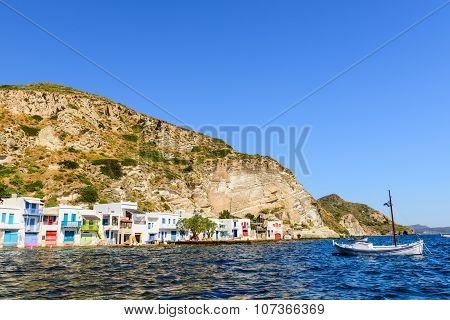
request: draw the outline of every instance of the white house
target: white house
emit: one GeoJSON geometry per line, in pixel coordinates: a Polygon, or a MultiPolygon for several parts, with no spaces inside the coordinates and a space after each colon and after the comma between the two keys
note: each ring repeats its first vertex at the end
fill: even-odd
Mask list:
{"type": "MultiPolygon", "coordinates": [[[[62,204],[57,207],[53,209],[58,212],[58,219],[59,221],[58,225],[57,246],[76,246],[80,245],[81,241],[81,231],[80,231],[82,223],[82,213],[85,209],[79,206],[67,205],[62,204]]],[[[48,209],[51,211],[52,207],[48,209]]]]}
{"type": "Polygon", "coordinates": [[[230,219],[212,219],[212,220],[217,226],[215,232],[214,240],[230,240],[231,238],[232,232],[231,223],[230,219]]]}
{"type": "Polygon", "coordinates": [[[217,224],[215,235],[215,240],[227,240],[238,239],[247,240],[251,238],[250,225],[250,219],[240,219],[236,218],[234,219],[213,219],[211,220],[217,224]]]}
{"type": "Polygon", "coordinates": [[[160,217],[156,214],[147,213],[146,216],[147,225],[147,229],[146,231],[148,235],[146,243],[154,243],[158,242],[159,222],[158,224],[159,218],[160,217]]]}
{"type": "Polygon", "coordinates": [[[29,197],[18,197],[14,194],[12,197],[3,199],[3,208],[8,208],[12,211],[5,211],[8,220],[4,222],[12,222],[13,228],[3,229],[3,242],[12,246],[16,246],[15,243],[20,247],[37,247],[39,240],[40,226],[42,221],[44,204],[41,199],[29,197]],[[20,227],[16,225],[20,223],[20,227]]]}
{"type": "Polygon", "coordinates": [[[155,241],[162,243],[180,241],[181,239],[180,233],[177,227],[177,224],[180,219],[180,213],[170,213],[156,212],[147,213],[147,228],[153,227],[150,229],[148,229],[149,237],[149,241],[153,240],[150,231],[154,232],[156,226],[158,230],[155,241]],[[150,225],[150,223],[155,223],[154,225],[150,225]]]}
{"type": "Polygon", "coordinates": [[[154,243],[158,242],[159,222],[158,224],[159,218],[159,216],[155,214],[149,213],[146,214],[147,224],[147,230],[148,238],[147,243],[154,243]]]}
{"type": "Polygon", "coordinates": [[[113,245],[129,241],[131,237],[131,233],[132,219],[131,221],[132,214],[126,214],[126,210],[137,210],[137,202],[128,202],[122,201],[117,203],[99,204],[94,205],[94,210],[98,212],[102,218],[103,236],[107,240],[107,244],[113,245]]]}
{"type": "Polygon", "coordinates": [[[20,211],[20,209],[9,204],[4,203],[0,205],[0,248],[5,247],[24,247],[24,235],[23,216],[20,211]]]}
{"type": "Polygon", "coordinates": [[[267,221],[267,239],[279,240],[283,238],[283,229],[282,222],[278,220],[274,220],[276,221],[267,221]]]}
{"type": "Polygon", "coordinates": [[[147,243],[149,238],[149,236],[147,226],[147,220],[146,213],[137,210],[131,209],[125,211],[128,213],[131,213],[132,224],[131,229],[132,238],[131,239],[133,243],[139,243],[137,244],[147,243]]]}

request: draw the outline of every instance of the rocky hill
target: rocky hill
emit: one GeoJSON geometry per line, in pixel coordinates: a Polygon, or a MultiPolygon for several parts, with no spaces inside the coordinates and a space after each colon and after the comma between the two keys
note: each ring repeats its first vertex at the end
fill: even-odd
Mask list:
{"type": "Polygon", "coordinates": [[[326,226],[323,219],[329,218],[307,191],[296,180],[292,173],[270,158],[238,153],[221,140],[206,136],[139,113],[125,106],[102,97],[63,86],[46,83],[38,83],[24,86],[8,85],[0,86],[0,193],[7,195],[13,193],[43,197],[49,207],[58,203],[79,203],[89,205],[96,202],[127,200],[137,201],[142,210],[172,210],[177,209],[196,210],[209,217],[215,217],[223,210],[231,209],[232,215],[241,216],[265,212],[284,221],[294,234],[306,237],[328,237],[337,236],[336,232],[326,226]]]}
{"type": "MultiPolygon", "coordinates": [[[[317,199],[321,210],[325,210],[327,215],[324,220],[327,225],[338,233],[346,233],[352,235],[386,235],[392,233],[391,220],[377,210],[375,210],[364,204],[347,202],[335,194],[333,194],[317,199]]],[[[414,232],[411,228],[396,224],[396,229],[397,233],[401,233],[405,232],[409,234],[414,232]]]]}

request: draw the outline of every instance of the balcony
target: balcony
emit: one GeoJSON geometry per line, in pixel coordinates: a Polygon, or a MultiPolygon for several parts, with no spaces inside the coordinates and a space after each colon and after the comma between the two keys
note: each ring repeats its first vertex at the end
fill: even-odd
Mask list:
{"type": "Polygon", "coordinates": [[[25,232],[32,233],[36,233],[40,232],[40,225],[39,223],[37,224],[33,224],[35,225],[29,224],[25,225],[24,230],[25,228],[25,232]]]}
{"type": "Polygon", "coordinates": [[[21,228],[21,224],[17,223],[0,223],[0,229],[3,230],[8,230],[15,229],[13,230],[19,229],[21,228]]]}
{"type": "Polygon", "coordinates": [[[132,224],[130,223],[121,223],[120,227],[121,231],[123,229],[127,229],[131,230],[132,228],[132,224]]]}
{"type": "Polygon", "coordinates": [[[81,227],[81,232],[97,232],[99,231],[99,227],[98,225],[94,225],[84,224],[81,227]]]}
{"type": "Polygon", "coordinates": [[[80,228],[81,226],[81,221],[65,221],[63,220],[61,224],[61,227],[64,228],[80,228]]]}
{"type": "Polygon", "coordinates": [[[27,208],[29,209],[24,209],[24,215],[35,216],[42,216],[43,214],[43,209],[41,208],[31,209],[33,208],[27,208]]]}
{"type": "Polygon", "coordinates": [[[113,231],[117,231],[119,230],[119,226],[117,225],[113,225],[107,224],[109,225],[103,225],[103,230],[108,231],[106,230],[113,231]]]}

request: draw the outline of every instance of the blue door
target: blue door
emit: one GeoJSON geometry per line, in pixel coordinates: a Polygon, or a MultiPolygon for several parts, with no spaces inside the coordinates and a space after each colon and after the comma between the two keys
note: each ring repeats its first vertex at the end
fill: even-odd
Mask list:
{"type": "Polygon", "coordinates": [[[8,224],[13,224],[14,222],[14,214],[10,214],[8,220],[8,224]]]}
{"type": "Polygon", "coordinates": [[[237,237],[237,230],[233,230],[233,237],[237,237]]]}
{"type": "Polygon", "coordinates": [[[150,241],[156,240],[155,239],[155,234],[149,234],[149,237],[150,241]]]}
{"type": "Polygon", "coordinates": [[[6,221],[6,216],[7,214],[6,213],[2,213],[1,220],[2,223],[5,223],[6,221]]]}
{"type": "MultiPolygon", "coordinates": [[[[38,238],[38,234],[34,233],[26,233],[25,236],[25,247],[33,247],[37,246],[38,238]]],[[[33,220],[34,222],[34,219],[33,220]]]]}
{"type": "Polygon", "coordinates": [[[18,232],[16,231],[5,231],[4,236],[3,245],[6,247],[13,247],[17,246],[18,238],[18,232]]]}
{"type": "Polygon", "coordinates": [[[176,241],[176,239],[177,231],[171,231],[171,239],[172,241],[176,241]]]}
{"type": "Polygon", "coordinates": [[[74,237],[75,233],[74,231],[65,231],[64,236],[64,242],[72,242],[74,241],[74,237]]]}

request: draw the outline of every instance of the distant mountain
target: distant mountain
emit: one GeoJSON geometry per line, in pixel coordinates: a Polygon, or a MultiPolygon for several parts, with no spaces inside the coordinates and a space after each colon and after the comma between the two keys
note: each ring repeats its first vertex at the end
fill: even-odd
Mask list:
{"type": "Polygon", "coordinates": [[[432,228],[424,225],[416,224],[417,225],[412,225],[409,227],[413,229],[415,233],[420,234],[450,234],[450,227],[438,227],[432,228]]]}
{"type": "MultiPolygon", "coordinates": [[[[344,200],[336,194],[332,194],[318,199],[319,209],[325,224],[330,228],[341,234],[362,235],[387,235],[392,233],[391,224],[391,220],[380,212],[364,204],[348,202],[344,200]]],[[[414,233],[412,229],[408,227],[396,224],[396,232],[401,234],[405,233],[409,234],[414,233]]]]}

